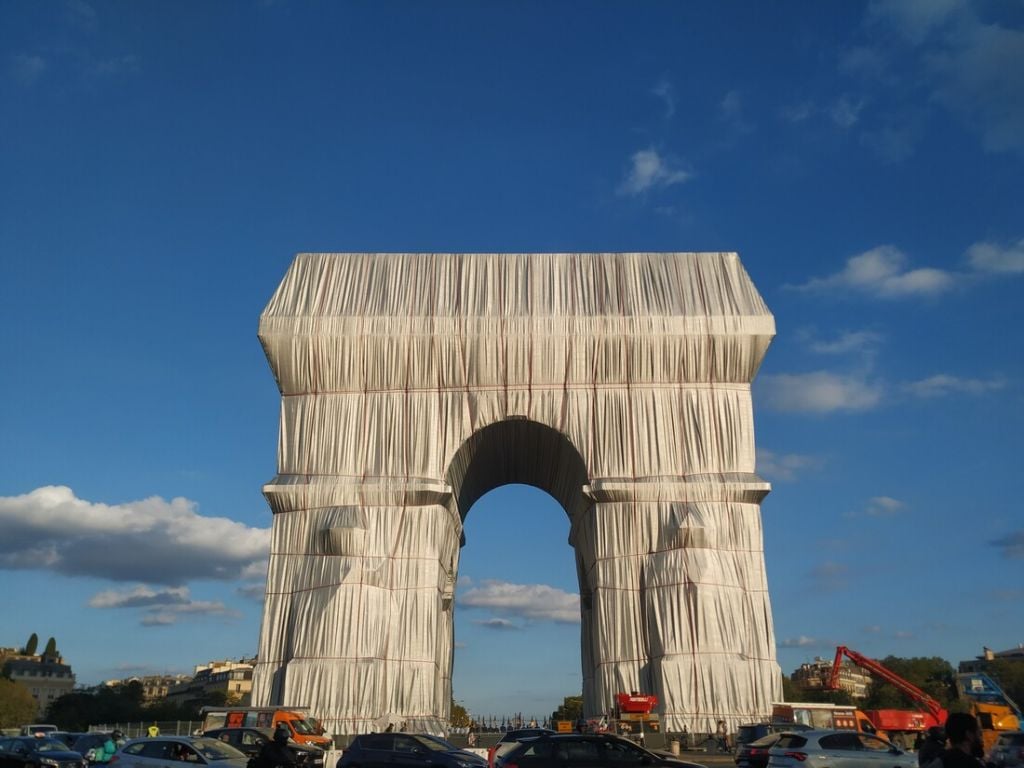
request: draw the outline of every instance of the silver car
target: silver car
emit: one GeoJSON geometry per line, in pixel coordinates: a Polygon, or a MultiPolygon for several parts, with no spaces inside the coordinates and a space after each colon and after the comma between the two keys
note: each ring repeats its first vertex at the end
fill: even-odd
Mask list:
{"type": "Polygon", "coordinates": [[[189,766],[211,766],[215,768],[246,768],[248,757],[234,747],[220,740],[206,737],[176,736],[160,736],[129,741],[110,759],[109,768],[185,768],[189,766]]]}
{"type": "Polygon", "coordinates": [[[1019,731],[1001,733],[991,749],[987,758],[988,763],[999,768],[1015,768],[1024,765],[1024,732],[1019,731]]]}
{"type": "Polygon", "coordinates": [[[875,736],[851,730],[812,730],[797,732],[785,732],[769,751],[768,768],[917,768],[917,756],[903,752],[887,741],[875,736]]]}

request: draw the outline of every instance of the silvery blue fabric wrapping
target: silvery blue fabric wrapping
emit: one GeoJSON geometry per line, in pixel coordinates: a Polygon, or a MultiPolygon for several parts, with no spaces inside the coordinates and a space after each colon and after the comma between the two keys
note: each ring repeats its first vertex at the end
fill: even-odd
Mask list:
{"type": "Polygon", "coordinates": [[[781,694],[763,552],[760,502],[770,487],[756,475],[750,386],[775,331],[774,319],[734,253],[412,254],[299,254],[260,318],[259,335],[282,393],[277,476],[263,489],[274,514],[268,583],[252,703],[306,706],[335,734],[382,730],[389,723],[432,732],[444,731],[451,697],[454,595],[464,516],[480,495],[507,482],[528,483],[550,492],[566,508],[580,581],[582,663],[586,714],[604,714],[620,690],[656,693],[664,730],[713,731],[720,718],[731,727],[766,716],[781,694]]]}

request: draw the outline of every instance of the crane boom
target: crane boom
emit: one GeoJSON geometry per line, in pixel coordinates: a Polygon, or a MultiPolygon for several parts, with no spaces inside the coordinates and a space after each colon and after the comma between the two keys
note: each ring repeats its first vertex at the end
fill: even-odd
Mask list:
{"type": "Polygon", "coordinates": [[[840,667],[844,655],[854,663],[897,688],[919,705],[925,709],[940,723],[944,722],[947,713],[939,702],[919,688],[888,669],[878,662],[863,655],[845,646],[838,646],[829,679],[828,687],[832,690],[838,690],[840,667]]]}

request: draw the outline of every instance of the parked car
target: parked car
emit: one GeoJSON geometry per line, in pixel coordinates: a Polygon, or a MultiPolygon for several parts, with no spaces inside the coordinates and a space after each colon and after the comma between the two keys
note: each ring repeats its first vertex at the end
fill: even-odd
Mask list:
{"type": "Polygon", "coordinates": [[[813,726],[797,723],[784,723],[763,722],[740,725],[736,732],[735,743],[737,747],[759,740],[770,734],[777,733],[811,730],[813,726]]]}
{"type": "Polygon", "coordinates": [[[1024,731],[1002,732],[991,749],[987,757],[988,764],[1001,768],[1014,768],[1024,765],[1024,731]]]}
{"type": "Polygon", "coordinates": [[[71,747],[75,739],[82,734],[76,732],[58,731],[53,731],[45,734],[47,737],[56,739],[64,743],[66,746],[71,747]]]}
{"type": "Polygon", "coordinates": [[[642,766],[646,768],[705,768],[698,764],[651,752],[628,740],[611,734],[547,734],[537,737],[525,738],[499,759],[497,765],[501,768],[626,768],[642,766]]]}
{"type": "Polygon", "coordinates": [[[768,761],[770,748],[774,746],[781,736],[781,733],[770,733],[767,735],[754,741],[737,745],[734,760],[738,768],[766,768],[768,761]]]}
{"type": "MultiPolygon", "coordinates": [[[[270,728],[246,727],[225,727],[205,731],[203,735],[229,744],[249,757],[256,757],[264,745],[273,740],[274,729],[270,728]]],[[[296,764],[305,768],[323,768],[324,762],[324,751],[318,747],[299,743],[289,738],[288,745],[296,755],[296,764]]]]}
{"type": "Polygon", "coordinates": [[[216,768],[246,768],[248,758],[241,752],[225,742],[207,737],[176,736],[158,737],[131,740],[120,748],[111,759],[109,765],[114,768],[182,768],[181,763],[185,762],[198,766],[210,765],[216,768]]]}
{"type": "Polygon", "coordinates": [[[79,753],[72,751],[60,740],[44,737],[20,736],[18,737],[0,738],[0,768],[87,768],[87,763],[79,753]]]}
{"type": "Polygon", "coordinates": [[[483,758],[471,752],[454,748],[442,740],[424,737],[418,734],[386,733],[357,735],[336,763],[336,768],[416,768],[420,766],[432,766],[436,768],[485,768],[486,762],[483,758]]]}
{"type": "Polygon", "coordinates": [[[784,732],[769,750],[768,768],[802,768],[806,766],[827,766],[831,768],[918,768],[916,755],[906,753],[885,740],[873,735],[851,730],[810,730],[801,732],[784,732]]]}
{"type": "Polygon", "coordinates": [[[503,733],[496,743],[488,748],[488,756],[487,760],[489,768],[494,768],[496,760],[506,753],[520,741],[525,738],[531,738],[555,733],[553,730],[543,728],[533,727],[532,728],[516,729],[510,730],[503,733]]]}

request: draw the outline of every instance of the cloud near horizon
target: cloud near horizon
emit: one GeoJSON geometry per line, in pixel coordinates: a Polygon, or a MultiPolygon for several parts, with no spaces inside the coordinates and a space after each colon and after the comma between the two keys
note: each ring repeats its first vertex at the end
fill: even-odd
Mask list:
{"type": "Polygon", "coordinates": [[[531,621],[552,621],[558,623],[580,623],[580,605],[579,596],[548,585],[536,584],[517,584],[495,580],[482,580],[479,584],[462,592],[458,599],[458,605],[467,608],[489,609],[531,621]]]}
{"type": "Polygon", "coordinates": [[[797,479],[797,475],[803,471],[816,469],[823,463],[821,459],[812,456],[797,454],[780,454],[764,449],[757,449],[757,472],[769,480],[776,480],[793,481],[797,479]]]}
{"type": "Polygon", "coordinates": [[[921,380],[907,383],[903,387],[905,391],[914,396],[925,399],[943,397],[955,394],[969,394],[978,395],[1003,389],[1006,385],[1006,381],[1000,378],[995,378],[986,380],[978,379],[966,379],[946,374],[937,374],[921,380]]]}
{"type": "Polygon", "coordinates": [[[254,528],[226,518],[200,516],[195,503],[180,497],[169,501],[156,497],[112,505],[80,499],[66,486],[45,486],[20,496],[0,497],[0,526],[5,534],[0,540],[0,570],[47,570],[69,576],[87,576],[112,580],[177,587],[196,579],[231,580],[257,577],[265,573],[269,550],[269,529],[254,528]]]}

